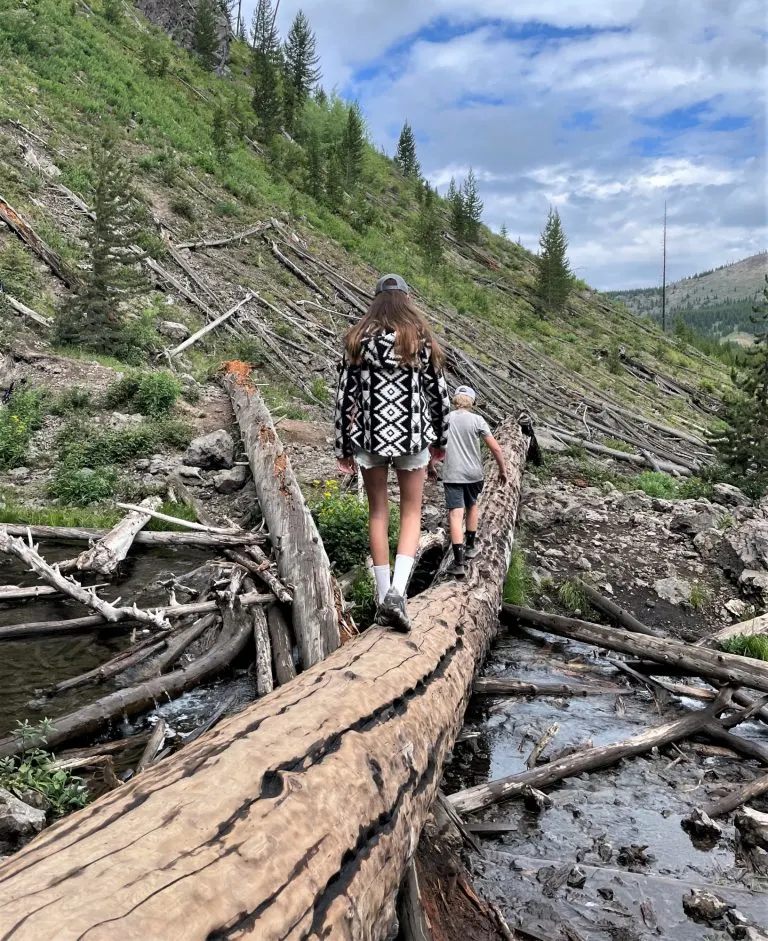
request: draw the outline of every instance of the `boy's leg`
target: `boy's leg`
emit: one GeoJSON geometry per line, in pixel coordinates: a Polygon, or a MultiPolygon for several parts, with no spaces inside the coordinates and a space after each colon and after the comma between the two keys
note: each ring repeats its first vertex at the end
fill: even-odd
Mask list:
{"type": "Polygon", "coordinates": [[[479,518],[479,508],[477,503],[477,499],[482,489],[482,481],[478,484],[467,485],[466,490],[467,514],[465,541],[465,558],[470,559],[474,558],[479,554],[479,550],[476,544],[476,535],[479,518]]]}

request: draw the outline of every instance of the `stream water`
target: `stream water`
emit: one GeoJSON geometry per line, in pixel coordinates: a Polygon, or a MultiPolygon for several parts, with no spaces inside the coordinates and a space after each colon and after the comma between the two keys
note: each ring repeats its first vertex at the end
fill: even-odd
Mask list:
{"type": "MultiPolygon", "coordinates": [[[[12,730],[17,722],[27,718],[30,722],[67,713],[105,694],[112,686],[94,685],[68,691],[51,698],[41,697],[40,691],[99,666],[132,643],[133,627],[140,638],[142,629],[138,624],[127,628],[122,626],[61,637],[29,638],[11,642],[0,642],[0,738],[12,730]]],[[[163,548],[144,550],[132,554],[125,564],[120,580],[99,591],[107,601],[122,597],[127,604],[134,599],[142,607],[167,604],[167,592],[160,583],[188,572],[207,561],[208,553],[163,548]]],[[[84,616],[89,612],[75,602],[63,599],[45,599],[22,604],[0,605],[0,626],[84,616]]],[[[213,712],[227,691],[209,688],[196,691],[162,707],[163,713],[173,717],[182,731],[195,726],[213,712]]],[[[34,585],[40,582],[16,560],[0,557],[0,585],[34,585]]],[[[74,546],[47,543],[44,548],[46,559],[52,562],[72,558],[74,546]]],[[[117,733],[129,734],[136,727],[126,720],[117,733]]]]}
{"type": "MultiPolygon", "coordinates": [[[[706,802],[709,786],[741,784],[744,762],[726,758],[703,758],[691,753],[672,766],[676,753],[662,748],[662,753],[633,758],[613,768],[571,779],[549,792],[554,806],[540,814],[528,812],[519,800],[500,804],[471,818],[508,826],[510,831],[497,838],[483,840],[484,855],[472,858],[476,887],[499,905],[509,923],[547,941],[638,941],[653,938],[694,941],[732,937],[723,931],[691,921],[683,912],[682,897],[693,887],[708,887],[760,925],[768,927],[768,882],[743,881],[735,860],[734,827],[726,822],[722,839],[713,847],[695,846],[680,825],[696,804],[706,802]],[[554,873],[578,864],[585,879],[583,886],[564,884],[557,888],[548,883],[554,873]],[[627,856],[625,847],[648,847],[638,860],[627,856]]],[[[701,708],[702,703],[689,700],[666,707],[662,718],[652,695],[627,684],[627,694],[566,699],[474,698],[462,735],[446,774],[445,789],[449,792],[526,770],[526,759],[534,745],[555,722],[559,728],[545,755],[573,745],[605,744],[632,736],[651,726],[675,719],[681,710],[701,708]]],[[[532,681],[592,682],[596,678],[623,685],[614,668],[597,659],[594,650],[572,642],[549,643],[535,635],[501,633],[485,674],[532,681]]],[[[737,734],[767,743],[765,725],[743,724],[737,734]]]]}

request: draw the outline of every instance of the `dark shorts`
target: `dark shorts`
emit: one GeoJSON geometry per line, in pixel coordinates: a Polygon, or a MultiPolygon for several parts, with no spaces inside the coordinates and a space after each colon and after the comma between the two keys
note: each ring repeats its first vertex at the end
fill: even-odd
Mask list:
{"type": "Polygon", "coordinates": [[[446,506],[449,511],[459,509],[469,509],[475,506],[484,486],[484,480],[475,482],[454,484],[448,483],[444,483],[446,506]]]}

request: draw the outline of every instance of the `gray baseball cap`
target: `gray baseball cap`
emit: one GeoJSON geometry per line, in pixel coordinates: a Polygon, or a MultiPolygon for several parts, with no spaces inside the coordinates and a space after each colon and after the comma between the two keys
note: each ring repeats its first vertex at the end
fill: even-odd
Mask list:
{"type": "Polygon", "coordinates": [[[476,401],[476,394],[475,390],[471,387],[466,385],[461,385],[456,388],[454,395],[457,396],[464,396],[476,401]]]}
{"type": "Polygon", "coordinates": [[[401,291],[409,295],[409,288],[406,282],[401,276],[394,274],[388,274],[379,279],[376,285],[375,294],[377,295],[385,291],[401,291]]]}

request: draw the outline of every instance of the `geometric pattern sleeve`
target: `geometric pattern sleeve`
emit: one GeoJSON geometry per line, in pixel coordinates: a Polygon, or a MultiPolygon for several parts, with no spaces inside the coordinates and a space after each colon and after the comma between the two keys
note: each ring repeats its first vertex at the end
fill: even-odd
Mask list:
{"type": "Polygon", "coordinates": [[[350,365],[345,355],[339,367],[339,379],[336,396],[334,429],[335,435],[335,454],[337,458],[353,456],[355,448],[351,435],[362,409],[362,394],[361,367],[357,365],[350,365]]]}
{"type": "Polygon", "coordinates": [[[439,448],[445,448],[450,420],[450,399],[446,381],[442,371],[437,369],[430,357],[423,373],[423,381],[431,418],[431,422],[436,438],[432,446],[439,448]]]}

